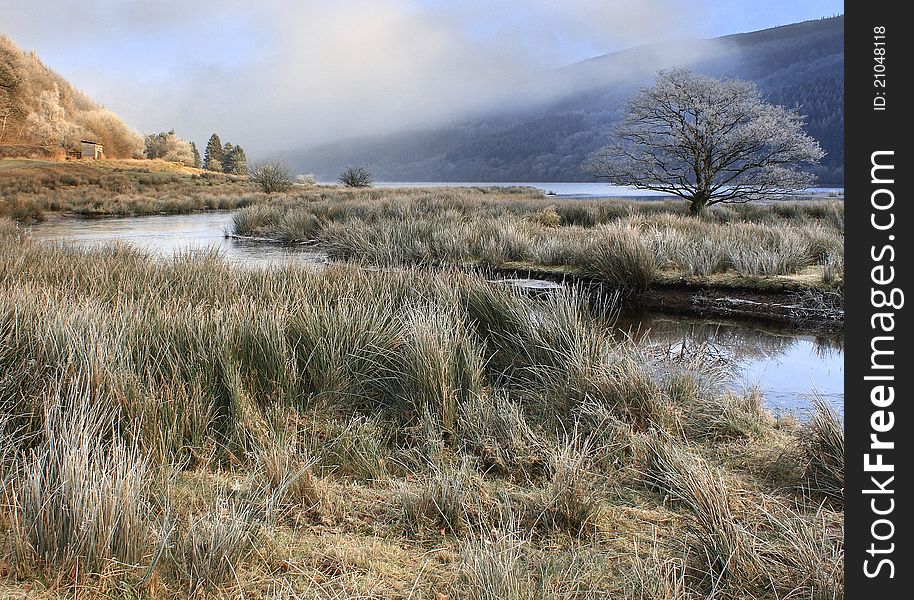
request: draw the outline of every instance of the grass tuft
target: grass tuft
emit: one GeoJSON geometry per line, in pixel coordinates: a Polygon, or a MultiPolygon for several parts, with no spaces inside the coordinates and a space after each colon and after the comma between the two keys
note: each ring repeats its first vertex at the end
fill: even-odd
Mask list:
{"type": "Polygon", "coordinates": [[[845,445],[843,424],[838,414],[820,398],[814,396],[813,401],[814,413],[809,423],[805,426],[801,444],[801,450],[806,466],[804,476],[805,486],[811,493],[823,496],[834,502],[843,503],[844,491],[844,467],[845,445]]]}

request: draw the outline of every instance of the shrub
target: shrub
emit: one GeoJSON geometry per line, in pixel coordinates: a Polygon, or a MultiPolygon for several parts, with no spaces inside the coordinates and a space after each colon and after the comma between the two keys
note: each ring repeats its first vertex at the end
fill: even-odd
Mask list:
{"type": "Polygon", "coordinates": [[[254,164],[249,170],[250,179],[256,183],[264,193],[286,192],[293,186],[294,178],[291,169],[287,164],[277,161],[270,161],[272,162],[258,163],[254,164]]]}
{"type": "Polygon", "coordinates": [[[339,177],[340,183],[347,187],[360,188],[371,187],[373,182],[373,176],[371,171],[365,167],[359,167],[349,166],[343,171],[339,177]]]}

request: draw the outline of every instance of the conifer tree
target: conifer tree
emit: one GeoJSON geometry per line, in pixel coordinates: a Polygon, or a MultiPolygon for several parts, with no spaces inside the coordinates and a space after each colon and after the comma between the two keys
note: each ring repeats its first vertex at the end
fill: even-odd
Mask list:
{"type": "Polygon", "coordinates": [[[234,155],[234,145],[226,141],[222,148],[221,162],[222,168],[222,172],[228,174],[235,174],[234,155]]]}
{"type": "Polygon", "coordinates": [[[241,146],[233,146],[232,155],[233,173],[237,175],[248,175],[248,162],[244,151],[241,146]]]}
{"type": "Polygon", "coordinates": [[[202,163],[200,154],[194,142],[190,142],[191,147],[193,156],[194,166],[196,168],[201,168],[202,163]]]}
{"type": "Polygon", "coordinates": [[[222,153],[223,147],[218,135],[215,132],[210,138],[205,149],[203,164],[205,170],[217,172],[222,172],[222,153]]]}

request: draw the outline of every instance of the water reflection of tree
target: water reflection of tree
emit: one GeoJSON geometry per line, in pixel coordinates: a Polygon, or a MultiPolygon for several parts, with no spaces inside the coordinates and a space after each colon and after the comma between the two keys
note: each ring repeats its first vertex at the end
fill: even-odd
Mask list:
{"type": "Polygon", "coordinates": [[[810,339],[817,357],[823,359],[837,357],[843,354],[844,350],[844,336],[836,335],[834,336],[814,336],[810,339]]]}
{"type": "MultiPolygon", "coordinates": [[[[786,335],[747,326],[717,321],[703,321],[692,319],[671,319],[667,317],[651,316],[643,316],[636,320],[621,317],[617,322],[617,329],[621,335],[627,335],[636,340],[651,344],[667,345],[674,350],[678,348],[702,347],[719,354],[734,362],[767,358],[787,352],[798,341],[796,336],[786,335]]],[[[822,347],[833,351],[834,347],[827,344],[827,340],[823,338],[822,347]]],[[[820,342],[816,337],[816,348],[820,342]]]]}

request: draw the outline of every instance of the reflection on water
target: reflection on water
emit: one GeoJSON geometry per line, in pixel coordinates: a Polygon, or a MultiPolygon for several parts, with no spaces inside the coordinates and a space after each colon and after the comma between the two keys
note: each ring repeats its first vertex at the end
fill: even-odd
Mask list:
{"type": "Polygon", "coordinates": [[[668,346],[671,352],[685,352],[692,348],[699,348],[713,359],[718,359],[731,366],[732,377],[731,384],[739,390],[756,386],[762,391],[766,402],[774,411],[807,410],[811,394],[816,394],[839,412],[843,414],[844,386],[844,359],[843,338],[797,334],[741,321],[716,320],[712,321],[686,318],[642,314],[634,317],[622,314],[618,322],[619,328],[636,339],[645,339],[655,344],[668,346]]]}
{"type": "Polygon", "coordinates": [[[30,229],[35,237],[52,241],[62,241],[90,246],[116,242],[125,242],[156,255],[171,256],[177,251],[206,248],[216,248],[229,262],[259,266],[281,265],[290,263],[321,264],[327,261],[326,254],[314,250],[291,246],[281,246],[226,238],[224,233],[231,230],[232,214],[227,212],[216,212],[187,215],[153,216],[89,220],[71,219],[56,219],[41,223],[30,229]]]}
{"type": "MultiPolygon", "coordinates": [[[[809,393],[816,392],[841,413],[843,402],[843,339],[800,335],[793,332],[758,327],[744,321],[708,321],[651,314],[623,315],[616,324],[627,334],[637,339],[646,337],[651,343],[667,345],[673,352],[699,347],[727,363],[735,374],[731,383],[735,388],[760,387],[770,407],[776,410],[803,410],[809,406],[809,393]]],[[[320,265],[327,261],[326,255],[315,250],[227,239],[223,233],[231,227],[232,214],[223,212],[175,216],[156,216],[102,220],[56,219],[33,226],[32,231],[36,238],[86,245],[97,245],[117,241],[129,243],[157,255],[170,256],[176,251],[212,247],[217,249],[230,261],[237,264],[268,266],[292,263],[320,265]]],[[[552,283],[527,280],[507,280],[510,284],[526,288],[545,289],[555,287],[552,283]]]]}

